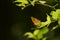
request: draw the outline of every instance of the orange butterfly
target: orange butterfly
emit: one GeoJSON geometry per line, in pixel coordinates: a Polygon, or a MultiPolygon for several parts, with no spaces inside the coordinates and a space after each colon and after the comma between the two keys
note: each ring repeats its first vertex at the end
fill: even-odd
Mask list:
{"type": "Polygon", "coordinates": [[[34,25],[39,26],[41,21],[34,17],[31,17],[31,19],[34,24],[34,25]]]}

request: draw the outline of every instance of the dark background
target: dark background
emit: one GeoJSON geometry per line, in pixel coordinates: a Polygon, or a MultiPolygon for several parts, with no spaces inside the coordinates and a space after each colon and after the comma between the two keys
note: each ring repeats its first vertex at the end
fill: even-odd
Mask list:
{"type": "MultiPolygon", "coordinates": [[[[52,11],[52,9],[48,7],[42,5],[38,5],[36,4],[34,7],[33,6],[29,6],[25,8],[22,12],[21,8],[12,3],[14,0],[2,0],[0,1],[0,20],[2,21],[0,23],[2,24],[0,25],[0,32],[1,34],[0,35],[1,35],[1,39],[0,40],[5,40],[6,39],[6,40],[29,40],[24,37],[23,37],[23,35],[25,32],[31,31],[32,32],[33,30],[30,29],[33,28],[34,26],[30,18],[32,16],[38,18],[39,20],[41,20],[41,21],[46,21],[46,13],[48,13],[49,14],[52,11]]],[[[57,40],[59,40],[59,35],[60,35],[60,28],[57,28],[52,34],[55,34],[54,37],[52,38],[52,40],[53,40],[53,38],[55,38],[56,37],[57,40]]],[[[48,4],[53,5],[56,4],[56,2],[53,3],[53,1],[50,0],[50,1],[48,1],[48,4]],[[51,2],[51,3],[49,3],[49,2],[51,2]],[[52,4],[53,3],[53,4],[52,4]]],[[[60,6],[59,6],[60,4],[56,8],[60,8],[60,6]]]]}

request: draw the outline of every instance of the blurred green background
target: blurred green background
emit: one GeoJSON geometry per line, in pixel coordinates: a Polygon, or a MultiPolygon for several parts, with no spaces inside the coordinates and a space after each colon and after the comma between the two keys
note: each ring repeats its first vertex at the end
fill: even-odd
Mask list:
{"type": "MultiPolygon", "coordinates": [[[[22,12],[21,7],[19,7],[12,3],[14,0],[5,0],[5,1],[1,1],[0,3],[1,3],[1,9],[0,10],[2,11],[0,13],[1,13],[1,24],[3,25],[1,27],[2,29],[0,29],[1,30],[1,34],[0,35],[1,35],[1,40],[4,40],[5,37],[6,37],[6,40],[33,40],[33,39],[28,39],[26,37],[24,37],[24,33],[26,33],[26,32],[32,32],[33,30],[30,29],[35,27],[33,24],[30,17],[32,16],[38,18],[39,20],[41,20],[41,21],[46,21],[46,13],[48,13],[49,14],[52,10],[51,8],[42,5],[39,5],[37,4],[34,7],[30,5],[30,6],[26,7],[22,12]],[[4,37],[5,34],[5,37],[4,37]]],[[[49,38],[47,40],[60,40],[60,28],[55,29],[54,31],[49,33],[49,38]]],[[[54,0],[46,0],[48,5],[49,4],[49,5],[55,5],[56,3],[54,0]]],[[[60,4],[58,6],[56,6],[56,8],[60,8],[60,4]]],[[[60,2],[59,3],[60,3],[60,2]]],[[[57,24],[57,23],[56,23],[57,24]]],[[[52,24],[53,25],[53,24],[52,24]]],[[[55,24],[54,24],[55,25],[55,24]]]]}

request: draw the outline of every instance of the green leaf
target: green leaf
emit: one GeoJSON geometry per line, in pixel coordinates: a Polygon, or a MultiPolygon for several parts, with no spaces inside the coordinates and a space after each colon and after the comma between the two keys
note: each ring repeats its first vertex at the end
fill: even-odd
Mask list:
{"type": "Polygon", "coordinates": [[[45,34],[49,31],[47,27],[43,27],[45,28],[41,29],[37,36],[38,40],[39,39],[43,38],[43,34],[45,34]]]}
{"type": "Polygon", "coordinates": [[[46,40],[48,38],[45,37],[41,40],[46,40]]]}
{"type": "Polygon", "coordinates": [[[57,20],[60,19],[60,9],[55,10],[57,11],[53,11],[49,14],[52,15],[53,20],[57,20]]]}
{"type": "Polygon", "coordinates": [[[33,38],[33,34],[30,32],[28,32],[23,35],[25,36],[29,36],[26,38],[33,38]]]}
{"type": "Polygon", "coordinates": [[[45,4],[47,2],[45,1],[38,1],[42,4],[45,4]]]}
{"type": "Polygon", "coordinates": [[[60,26],[60,20],[59,18],[58,23],[60,26]]]}
{"type": "Polygon", "coordinates": [[[16,4],[17,6],[21,6],[22,11],[26,6],[25,4],[29,5],[28,4],[28,1],[26,0],[16,0],[12,3],[21,2],[20,4],[16,4]]]}
{"type": "Polygon", "coordinates": [[[15,4],[18,6],[25,6],[25,4],[21,3],[23,4],[15,4]]]}
{"type": "Polygon", "coordinates": [[[26,5],[22,3],[23,4],[15,4],[18,6],[22,6],[21,9],[23,10],[24,9],[26,5]]]}
{"type": "Polygon", "coordinates": [[[42,30],[41,28],[42,34],[45,34],[50,30],[46,27],[45,26],[42,30]]]}
{"type": "Polygon", "coordinates": [[[34,34],[36,36],[40,31],[41,30],[37,29],[33,32],[33,36],[34,34]]]}
{"type": "Polygon", "coordinates": [[[40,0],[38,0],[33,0],[33,2],[36,2],[40,0]]]}
{"type": "Polygon", "coordinates": [[[58,25],[57,25],[53,27],[51,31],[55,30],[57,27],[58,29],[58,25]]]}
{"type": "Polygon", "coordinates": [[[28,1],[26,0],[17,0],[14,2],[21,2],[25,4],[28,4],[28,1]]]}
{"type": "Polygon", "coordinates": [[[43,38],[43,34],[39,33],[37,36],[38,40],[39,39],[43,38]]]}
{"type": "Polygon", "coordinates": [[[47,21],[45,22],[41,22],[41,25],[37,28],[41,28],[45,26],[50,24],[51,23],[51,19],[49,15],[47,15],[47,21]]]}

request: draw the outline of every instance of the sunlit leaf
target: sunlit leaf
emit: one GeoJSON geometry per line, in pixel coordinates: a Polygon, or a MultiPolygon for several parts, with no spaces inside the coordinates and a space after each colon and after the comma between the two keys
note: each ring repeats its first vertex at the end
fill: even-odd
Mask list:
{"type": "Polygon", "coordinates": [[[53,20],[57,20],[60,19],[60,9],[55,10],[57,11],[53,11],[49,14],[52,15],[53,20]]]}
{"type": "Polygon", "coordinates": [[[39,39],[43,38],[43,34],[39,33],[37,37],[39,39]]]}
{"type": "Polygon", "coordinates": [[[18,6],[25,6],[23,3],[21,4],[15,4],[18,6]]]}
{"type": "Polygon", "coordinates": [[[14,4],[15,2],[17,6],[22,6],[21,8],[22,10],[27,6],[24,4],[28,4],[28,1],[26,0],[16,0],[13,2],[14,4]],[[19,2],[20,3],[21,4],[18,4],[19,2]],[[16,3],[16,2],[18,2],[18,3],[16,3]]]}
{"type": "Polygon", "coordinates": [[[43,37],[43,34],[45,34],[49,31],[47,27],[43,27],[45,28],[41,29],[37,36],[38,38],[39,39],[43,37]]]}
{"type": "Polygon", "coordinates": [[[48,38],[45,37],[41,40],[46,40],[48,38]]]}
{"type": "Polygon", "coordinates": [[[56,20],[57,20],[58,16],[56,12],[54,11],[52,11],[51,14],[53,19],[56,20]]]}
{"type": "Polygon", "coordinates": [[[13,2],[21,2],[25,4],[28,4],[28,1],[26,0],[17,0],[13,2]]]}
{"type": "Polygon", "coordinates": [[[45,1],[38,1],[43,4],[47,2],[45,1]]]}
{"type": "Polygon", "coordinates": [[[36,35],[41,31],[37,29],[37,31],[36,29],[33,33],[33,35],[36,35]]]}
{"type": "Polygon", "coordinates": [[[58,25],[57,25],[53,27],[51,31],[55,30],[57,27],[58,29],[58,25]]]}
{"type": "Polygon", "coordinates": [[[33,34],[30,32],[28,32],[23,35],[28,37],[26,38],[33,38],[33,34]]]}
{"type": "Polygon", "coordinates": [[[50,30],[46,27],[45,26],[42,30],[41,28],[42,34],[45,34],[50,30]]]}
{"type": "Polygon", "coordinates": [[[51,22],[50,16],[48,14],[47,17],[47,21],[45,22],[41,22],[41,24],[39,28],[43,27],[50,24],[51,22]]]}
{"type": "Polygon", "coordinates": [[[59,18],[58,23],[60,26],[60,20],[59,18]]]}

